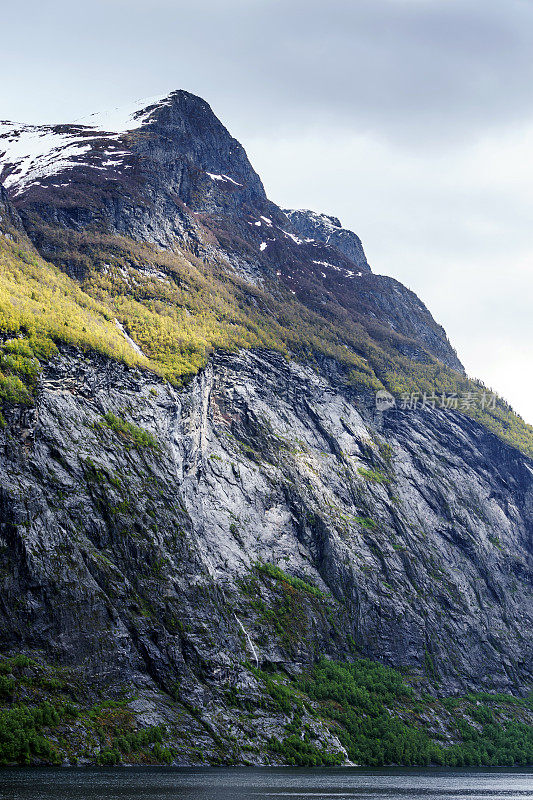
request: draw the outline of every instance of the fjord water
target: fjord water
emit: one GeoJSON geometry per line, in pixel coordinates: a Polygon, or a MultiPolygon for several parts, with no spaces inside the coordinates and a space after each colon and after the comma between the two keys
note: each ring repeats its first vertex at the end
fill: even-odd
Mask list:
{"type": "Polygon", "coordinates": [[[137,798],[144,800],[285,800],[351,800],[376,800],[395,798],[402,800],[516,800],[533,799],[533,771],[521,768],[485,769],[419,769],[401,768],[374,770],[360,769],[209,769],[156,767],[148,768],[8,770],[0,771],[0,800],[133,800],[137,798]]]}

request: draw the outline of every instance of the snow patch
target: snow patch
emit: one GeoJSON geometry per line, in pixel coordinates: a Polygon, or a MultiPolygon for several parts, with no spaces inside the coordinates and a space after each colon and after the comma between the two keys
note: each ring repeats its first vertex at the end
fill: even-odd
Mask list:
{"type": "Polygon", "coordinates": [[[11,166],[10,174],[3,177],[3,184],[9,188],[34,183],[41,179],[58,173],[67,168],[71,168],[82,164],[81,157],[91,150],[92,144],[77,133],[58,133],[52,127],[18,126],[11,123],[0,122],[0,157],[11,166]]]}
{"type": "Polygon", "coordinates": [[[260,245],[260,248],[259,248],[261,252],[265,250],[267,246],[267,244],[266,242],[262,242],[260,245]]]}
{"type": "Polygon", "coordinates": [[[330,267],[336,269],[340,269],[340,268],[330,262],[317,260],[313,260],[312,264],[313,263],[317,265],[325,266],[330,267]]]}
{"type": "Polygon", "coordinates": [[[290,237],[296,244],[300,245],[304,243],[302,239],[295,235],[282,229],[281,228],[281,232],[288,237],[290,237]]]}
{"type": "Polygon", "coordinates": [[[88,116],[74,120],[75,124],[107,132],[122,133],[139,127],[148,121],[155,108],[171,104],[170,96],[161,95],[147,98],[143,98],[133,101],[129,104],[104,111],[94,113],[88,116]]]}
{"type": "Polygon", "coordinates": [[[208,172],[205,173],[213,180],[217,181],[230,182],[238,186],[242,186],[242,184],[237,182],[232,178],[226,175],[222,174],[215,174],[208,172]]]}
{"type": "MultiPolygon", "coordinates": [[[[362,276],[362,272],[357,272],[344,268],[342,268],[327,261],[313,260],[314,264],[322,266],[331,268],[338,272],[343,273],[344,276],[350,278],[355,276],[360,277],[362,276]]],[[[325,273],[321,272],[322,276],[326,277],[325,273]]]]}
{"type": "Polygon", "coordinates": [[[0,161],[4,166],[3,184],[19,193],[24,187],[41,179],[80,166],[96,169],[119,166],[120,160],[130,153],[117,145],[117,139],[127,131],[139,128],[149,120],[153,112],[159,107],[171,104],[171,96],[161,96],[137,101],[129,105],[94,114],[76,121],[72,124],[36,126],[0,121],[0,161]],[[106,161],[100,161],[102,153],[100,147],[103,142],[108,142],[108,148],[103,155],[108,157],[106,161]]]}

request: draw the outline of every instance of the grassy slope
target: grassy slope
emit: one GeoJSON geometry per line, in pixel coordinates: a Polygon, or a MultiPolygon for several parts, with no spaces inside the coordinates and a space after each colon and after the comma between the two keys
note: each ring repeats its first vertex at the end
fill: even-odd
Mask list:
{"type": "MultiPolygon", "coordinates": [[[[184,383],[203,366],[214,348],[267,348],[313,363],[322,356],[334,358],[344,371],[346,384],[370,391],[385,387],[398,397],[402,392],[481,393],[484,385],[463,376],[427,354],[427,363],[419,363],[400,354],[403,338],[383,328],[378,339],[372,339],[361,325],[327,320],[310,311],[279,286],[255,287],[228,273],[227,265],[205,261],[185,250],[164,253],[119,237],[51,231],[49,237],[56,236],[57,263],[83,268],[86,276],[82,285],[41,259],[23,239],[15,243],[0,235],[0,332],[26,336],[30,349],[25,358],[43,360],[54,351],[46,342],[64,342],[111,356],[126,363],[150,369],[174,383],[184,383]],[[138,355],[116,326],[117,319],[143,351],[138,355]]],[[[533,430],[499,398],[495,409],[472,408],[465,411],[503,439],[533,456],[533,430]]],[[[5,350],[0,359],[0,400],[29,402],[35,379],[35,363],[10,361],[5,350]]]]}

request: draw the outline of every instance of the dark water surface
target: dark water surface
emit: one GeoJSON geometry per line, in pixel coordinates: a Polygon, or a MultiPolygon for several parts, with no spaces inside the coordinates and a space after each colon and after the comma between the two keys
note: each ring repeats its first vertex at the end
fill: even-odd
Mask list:
{"type": "Polygon", "coordinates": [[[438,768],[416,769],[402,768],[377,770],[357,769],[230,769],[160,768],[58,769],[29,770],[23,769],[0,770],[0,800],[149,800],[300,800],[351,800],[394,798],[405,800],[514,800],[533,799],[533,771],[521,768],[489,769],[450,769],[438,768]]]}

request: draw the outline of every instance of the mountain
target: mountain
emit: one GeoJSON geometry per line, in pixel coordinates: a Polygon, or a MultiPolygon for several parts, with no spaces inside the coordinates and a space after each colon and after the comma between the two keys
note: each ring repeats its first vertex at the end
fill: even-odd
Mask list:
{"type": "Polygon", "coordinates": [[[445,333],[416,295],[393,279],[371,272],[359,238],[334,218],[312,212],[283,210],[270,201],[244,152],[201,98],[181,91],[119,111],[56,127],[0,124],[0,402],[0,651],[0,762],[333,764],[338,763],[525,763],[531,759],[531,586],[532,430],[504,402],[466,374],[445,333]]]}
{"type": "MultiPolygon", "coordinates": [[[[330,318],[347,317],[371,329],[386,327],[379,335],[392,335],[409,356],[426,359],[419,351],[420,343],[450,367],[461,368],[442,328],[436,324],[420,301],[394,280],[360,271],[341,248],[327,243],[321,230],[315,239],[301,238],[285,213],[267,200],[261,181],[252,168],[241,145],[232,138],[203,100],[181,90],[136,112],[92,119],[97,125],[24,126],[4,123],[0,131],[0,153],[4,150],[0,174],[29,233],[42,255],[78,279],[84,279],[88,266],[78,253],[61,253],[71,236],[57,242],[58,227],[78,235],[118,235],[170,249],[177,239],[196,253],[227,262],[233,272],[254,283],[275,279],[275,283],[296,295],[308,308],[330,318]],[[122,130],[115,134],[104,129],[113,123],[122,130]],[[398,336],[414,339],[414,343],[399,340],[398,336]]],[[[100,256],[104,245],[99,241],[100,256]]]]}

